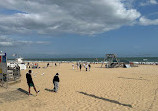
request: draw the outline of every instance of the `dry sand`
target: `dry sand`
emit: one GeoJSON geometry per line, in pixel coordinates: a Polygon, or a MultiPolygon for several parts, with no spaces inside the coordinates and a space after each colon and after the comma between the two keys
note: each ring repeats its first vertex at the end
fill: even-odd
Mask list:
{"type": "MultiPolygon", "coordinates": [[[[84,68],[81,72],[77,69],[73,70],[72,67],[72,63],[63,63],[56,67],[50,63],[51,66],[47,68],[33,69],[33,73],[32,76],[37,89],[40,89],[40,93],[35,97],[35,92],[32,87],[31,92],[34,96],[28,96],[27,94],[28,88],[25,75],[28,70],[21,70],[21,82],[13,85],[10,85],[8,89],[0,88],[0,111],[158,111],[158,66],[150,65],[140,65],[139,67],[127,68],[115,68],[111,69],[103,68],[98,68],[101,66],[98,64],[92,64],[91,71],[86,72],[84,68]],[[58,71],[60,79],[59,87],[59,91],[56,93],[49,91],[53,89],[53,85],[52,81],[53,77],[58,71]]],[[[46,63],[39,63],[40,67],[46,66],[46,63]]]]}

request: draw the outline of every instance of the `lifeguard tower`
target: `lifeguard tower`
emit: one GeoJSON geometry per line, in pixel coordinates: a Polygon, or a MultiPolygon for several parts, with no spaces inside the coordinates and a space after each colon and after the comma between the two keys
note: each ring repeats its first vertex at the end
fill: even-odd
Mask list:
{"type": "Polygon", "coordinates": [[[2,50],[0,53],[0,86],[7,88],[8,88],[8,84],[15,83],[15,82],[18,83],[16,82],[21,81],[20,78],[21,74],[20,73],[20,67],[18,65],[14,67],[11,67],[7,66],[7,58],[6,53],[2,53],[2,50]]]}
{"type": "Polygon", "coordinates": [[[8,82],[7,77],[8,79],[7,75],[8,77],[7,70],[7,60],[6,53],[2,53],[2,50],[0,53],[0,85],[6,87],[8,86],[8,82]]]}
{"type": "Polygon", "coordinates": [[[103,66],[106,61],[106,65],[104,65],[108,68],[115,68],[120,66],[120,64],[119,60],[118,60],[116,55],[114,54],[106,54],[106,55],[102,64],[101,67],[103,66]]]}

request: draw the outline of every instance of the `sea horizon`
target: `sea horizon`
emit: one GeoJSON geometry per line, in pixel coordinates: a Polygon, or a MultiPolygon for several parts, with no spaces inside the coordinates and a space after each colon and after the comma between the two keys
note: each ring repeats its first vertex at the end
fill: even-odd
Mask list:
{"type": "MultiPolygon", "coordinates": [[[[39,58],[23,58],[24,61],[79,61],[94,62],[99,62],[104,61],[104,57],[68,57],[70,58],[66,57],[58,57],[60,58],[54,57],[49,57],[43,58],[45,57],[41,57],[39,58]]],[[[158,57],[118,57],[117,59],[121,62],[158,62],[158,57]]],[[[14,60],[17,58],[8,58],[8,60],[14,60]]]]}

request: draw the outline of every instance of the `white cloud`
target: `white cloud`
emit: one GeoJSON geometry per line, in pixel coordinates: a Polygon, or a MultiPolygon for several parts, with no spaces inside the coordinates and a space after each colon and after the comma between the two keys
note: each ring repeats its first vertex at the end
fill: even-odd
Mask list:
{"type": "Polygon", "coordinates": [[[99,0],[101,1],[95,0],[42,0],[0,0],[1,4],[0,3],[0,7],[10,10],[16,10],[21,13],[14,13],[9,15],[3,14],[0,15],[0,34],[9,34],[30,33],[35,32],[41,34],[67,33],[88,34],[95,34],[100,33],[118,28],[125,25],[130,25],[134,23],[141,15],[137,10],[127,7],[124,3],[123,0],[99,0]]]}
{"type": "Polygon", "coordinates": [[[158,4],[158,2],[155,0],[148,0],[145,2],[141,2],[140,4],[141,6],[154,5],[158,4]]]}
{"type": "Polygon", "coordinates": [[[0,42],[0,46],[13,46],[13,43],[11,42],[0,42]]]}
{"type": "Polygon", "coordinates": [[[158,19],[152,20],[148,19],[144,17],[141,17],[139,21],[140,21],[140,24],[145,26],[150,25],[158,25],[158,19]]]}
{"type": "Polygon", "coordinates": [[[133,8],[134,6],[134,2],[135,4],[136,0],[121,0],[122,3],[124,3],[125,7],[129,9],[133,8]]]}
{"type": "Polygon", "coordinates": [[[155,0],[149,0],[151,4],[158,4],[158,2],[155,0]]]}
{"type": "Polygon", "coordinates": [[[45,41],[26,41],[22,40],[24,41],[20,40],[14,40],[11,38],[4,36],[0,36],[0,46],[3,47],[7,47],[20,46],[32,45],[37,44],[35,45],[40,44],[49,44],[49,42],[45,41]]]}

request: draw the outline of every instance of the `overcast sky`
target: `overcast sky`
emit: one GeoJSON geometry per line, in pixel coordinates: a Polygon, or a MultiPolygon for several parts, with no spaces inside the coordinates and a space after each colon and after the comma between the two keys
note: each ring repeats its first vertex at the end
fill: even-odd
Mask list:
{"type": "Polygon", "coordinates": [[[158,39],[158,0],[0,0],[0,50],[7,53],[10,56],[15,53],[27,58],[32,57],[41,57],[52,56],[63,57],[61,56],[70,57],[98,57],[103,56],[107,53],[114,53],[121,57],[138,56],[154,56],[158,57],[158,49],[157,45],[158,39]]]}

